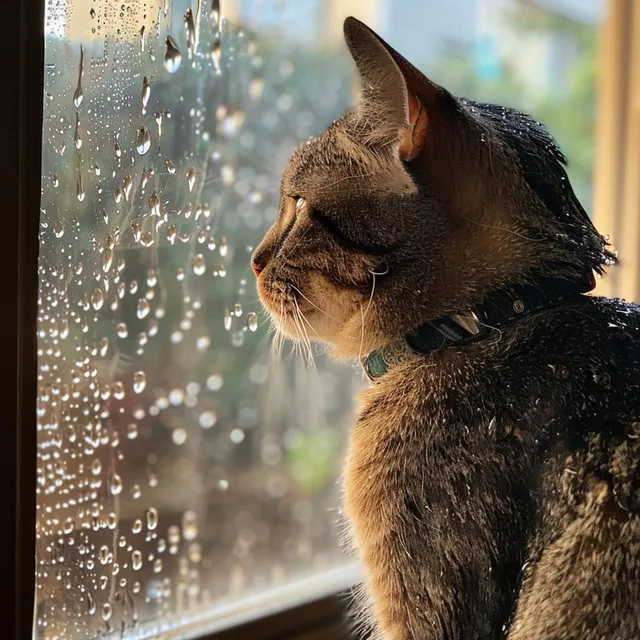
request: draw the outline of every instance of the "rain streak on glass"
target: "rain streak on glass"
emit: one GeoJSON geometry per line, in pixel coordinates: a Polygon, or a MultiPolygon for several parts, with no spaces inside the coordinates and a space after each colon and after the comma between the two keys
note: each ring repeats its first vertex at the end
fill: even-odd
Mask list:
{"type": "Polygon", "coordinates": [[[56,0],[46,5],[45,80],[40,227],[38,337],[37,581],[35,635],[39,640],[180,636],[180,624],[210,624],[231,603],[344,564],[335,523],[336,481],[357,378],[349,370],[320,359],[311,374],[300,359],[273,355],[267,318],[260,314],[249,257],[277,213],[279,176],[295,145],[336,118],[351,101],[349,69],[331,52],[309,83],[287,32],[275,38],[256,8],[243,17],[239,3],[204,0],[56,0]]]}

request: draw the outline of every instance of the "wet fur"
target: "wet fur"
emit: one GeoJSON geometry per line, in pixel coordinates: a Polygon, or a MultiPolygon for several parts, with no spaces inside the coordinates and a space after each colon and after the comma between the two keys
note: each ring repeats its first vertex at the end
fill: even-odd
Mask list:
{"type": "MultiPolygon", "coordinates": [[[[364,634],[390,640],[614,640],[640,638],[640,309],[624,302],[584,296],[575,301],[521,320],[491,338],[463,347],[405,359],[364,393],[359,418],[351,436],[344,477],[344,507],[351,544],[366,570],[365,606],[359,619],[364,634]]],[[[349,18],[344,32],[364,85],[359,106],[294,154],[283,176],[280,217],[253,255],[260,295],[280,331],[305,342],[314,339],[330,342],[337,356],[353,358],[396,343],[416,325],[447,313],[464,315],[490,291],[549,275],[570,279],[592,270],[599,273],[614,259],[574,195],[562,165],[564,158],[544,127],[521,112],[455,98],[423,76],[361,23],[349,18]]]]}

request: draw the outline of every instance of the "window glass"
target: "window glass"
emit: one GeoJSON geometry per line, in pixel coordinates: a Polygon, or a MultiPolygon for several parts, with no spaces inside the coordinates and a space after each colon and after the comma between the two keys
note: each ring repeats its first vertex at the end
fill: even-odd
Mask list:
{"type": "Polygon", "coordinates": [[[345,586],[359,575],[340,548],[338,480],[355,397],[363,382],[358,368],[332,363],[327,355],[300,348],[276,352],[257,298],[248,256],[276,215],[280,173],[294,147],[309,136],[318,134],[353,102],[352,68],[342,41],[342,17],[352,13],[368,23],[424,71],[456,93],[518,106],[545,120],[568,152],[576,185],[587,206],[590,201],[596,28],[603,10],[598,2],[509,2],[505,0],[332,0],[48,0],[45,19],[46,42],[40,254],[36,638],[183,637],[345,586]]]}

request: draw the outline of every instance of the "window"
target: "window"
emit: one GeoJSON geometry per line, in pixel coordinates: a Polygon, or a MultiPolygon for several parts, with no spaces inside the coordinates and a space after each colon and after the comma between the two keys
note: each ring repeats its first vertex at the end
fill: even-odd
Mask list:
{"type": "MultiPolygon", "coordinates": [[[[361,18],[435,80],[457,94],[522,108],[546,123],[568,155],[571,179],[588,211],[592,208],[597,37],[605,12],[604,1],[409,0],[49,0],[39,13],[25,0],[20,4],[22,25],[21,66],[15,70],[5,125],[12,148],[29,151],[4,173],[21,200],[7,200],[22,215],[9,218],[22,275],[10,295],[18,301],[19,326],[7,329],[6,345],[17,338],[18,349],[9,364],[20,369],[11,402],[21,399],[16,446],[6,454],[19,494],[17,526],[33,529],[27,506],[36,493],[36,569],[34,637],[43,639],[115,637],[195,637],[341,591],[360,579],[360,571],[340,549],[338,477],[354,409],[352,400],[364,383],[359,371],[316,353],[314,367],[305,362],[306,353],[274,353],[266,319],[258,303],[247,257],[277,213],[280,172],[297,143],[320,132],[353,103],[351,68],[342,39],[342,19],[351,13],[361,18]],[[37,276],[37,432],[37,471],[29,454],[30,360],[29,332],[35,319],[35,150],[42,149],[37,276]],[[44,68],[39,31],[34,15],[44,23],[44,68]],[[38,108],[44,91],[42,127],[38,108]]],[[[627,124],[603,134],[597,139],[626,167],[631,166],[636,147],[618,153],[627,124]]],[[[18,575],[26,589],[34,550],[29,534],[18,528],[18,575]]],[[[609,25],[611,32],[638,27],[632,2],[609,25]]],[[[621,47],[609,52],[611,68],[623,67],[630,52],[621,47]]],[[[627,75],[619,73],[615,104],[626,102],[627,75]]],[[[625,212],[637,206],[638,195],[627,178],[625,212]]],[[[614,234],[620,221],[611,214],[602,219],[614,234]]],[[[596,200],[599,211],[615,189],[596,200]]],[[[610,103],[602,118],[617,117],[610,103]]],[[[630,259],[627,273],[638,273],[637,264],[630,259]]]]}
{"type": "Polygon", "coordinates": [[[303,360],[274,358],[264,317],[260,312],[248,258],[253,245],[276,213],[280,169],[297,143],[340,114],[350,96],[345,64],[335,72],[298,42],[280,47],[272,35],[239,25],[240,4],[151,1],[64,1],[47,4],[38,318],[37,637],[94,637],[111,631],[143,637],[174,628],[212,628],[256,605],[284,599],[287,603],[332,592],[354,580],[338,544],[336,480],[358,374],[320,358],[317,368],[305,373],[303,360]]]}

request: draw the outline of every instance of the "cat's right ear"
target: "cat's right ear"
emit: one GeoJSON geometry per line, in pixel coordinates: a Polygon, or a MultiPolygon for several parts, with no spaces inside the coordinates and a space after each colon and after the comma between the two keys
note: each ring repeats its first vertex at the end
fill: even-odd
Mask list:
{"type": "Polygon", "coordinates": [[[420,155],[428,141],[432,117],[437,116],[438,104],[443,96],[452,99],[450,94],[427,78],[366,25],[353,17],[348,17],[344,24],[345,40],[358,69],[361,83],[361,96],[358,108],[363,122],[369,123],[371,130],[367,132],[371,142],[386,144],[394,140],[399,142],[398,152],[402,160],[409,161],[420,155]]]}

